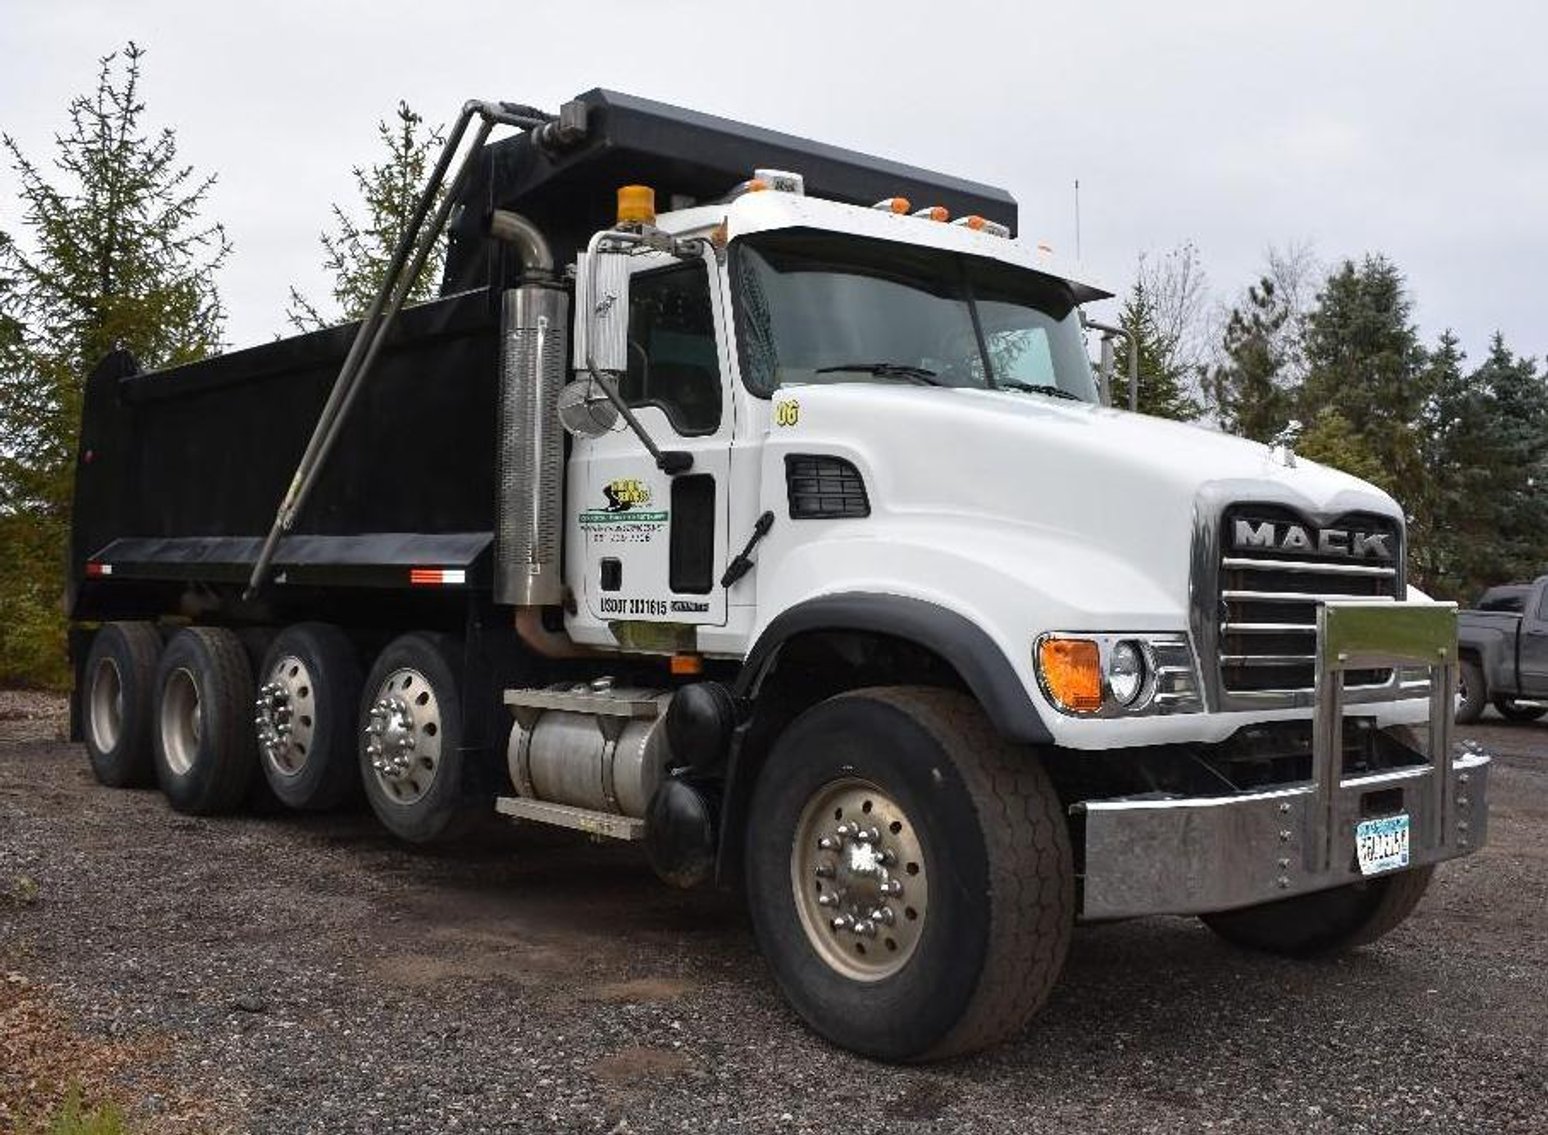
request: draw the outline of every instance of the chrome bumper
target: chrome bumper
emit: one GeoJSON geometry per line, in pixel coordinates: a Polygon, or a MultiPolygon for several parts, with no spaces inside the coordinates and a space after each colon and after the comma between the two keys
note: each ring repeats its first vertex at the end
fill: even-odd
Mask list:
{"type": "Polygon", "coordinates": [[[1094,920],[1154,914],[1195,914],[1246,906],[1359,881],[1354,829],[1361,818],[1401,811],[1410,816],[1410,868],[1469,854],[1486,841],[1488,757],[1478,754],[1453,755],[1452,730],[1457,674],[1456,608],[1450,604],[1330,602],[1319,607],[1312,780],[1254,794],[1204,798],[1155,798],[1088,801],[1074,806],[1084,817],[1085,867],[1081,917],[1094,920]],[[1429,763],[1349,779],[1341,776],[1345,671],[1401,666],[1430,668],[1429,763]]]}

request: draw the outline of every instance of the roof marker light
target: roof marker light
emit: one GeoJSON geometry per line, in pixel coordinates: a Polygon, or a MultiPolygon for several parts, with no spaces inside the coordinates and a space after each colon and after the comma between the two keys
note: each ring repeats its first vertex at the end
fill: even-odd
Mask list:
{"type": "Polygon", "coordinates": [[[950,217],[949,211],[943,206],[935,205],[923,208],[913,213],[913,216],[932,220],[938,222],[947,222],[950,217]]]}
{"type": "Polygon", "coordinates": [[[1008,226],[991,221],[979,215],[973,214],[958,219],[952,222],[953,226],[965,228],[1001,238],[1007,238],[1011,235],[1008,226]]]}
{"type": "Polygon", "coordinates": [[[898,214],[905,214],[910,211],[911,203],[906,197],[897,196],[884,199],[875,203],[872,208],[898,214]]]}

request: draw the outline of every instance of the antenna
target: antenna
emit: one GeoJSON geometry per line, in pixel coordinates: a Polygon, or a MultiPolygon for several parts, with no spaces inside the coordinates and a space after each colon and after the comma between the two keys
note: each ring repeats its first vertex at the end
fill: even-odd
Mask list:
{"type": "Polygon", "coordinates": [[[1081,259],[1081,228],[1080,205],[1080,183],[1077,177],[1074,181],[1075,246],[1075,258],[1078,263],[1081,259]]]}

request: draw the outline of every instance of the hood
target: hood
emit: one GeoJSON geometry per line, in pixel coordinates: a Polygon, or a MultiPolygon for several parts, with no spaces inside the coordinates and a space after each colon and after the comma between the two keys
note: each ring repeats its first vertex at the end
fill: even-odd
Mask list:
{"type": "Polygon", "coordinates": [[[799,431],[774,431],[779,448],[795,453],[821,439],[825,451],[849,455],[864,471],[874,508],[901,516],[929,514],[959,522],[975,518],[1001,533],[1024,527],[1077,553],[1081,545],[1133,565],[1174,596],[1186,595],[1195,521],[1212,522],[1226,504],[1241,501],[1273,502],[1296,509],[1314,524],[1347,512],[1367,511],[1402,519],[1401,509],[1386,493],[1354,477],[1298,457],[1288,466],[1266,446],[1204,428],[1098,406],[1009,391],[921,388],[865,383],[784,387],[775,398],[799,400],[799,431]]]}

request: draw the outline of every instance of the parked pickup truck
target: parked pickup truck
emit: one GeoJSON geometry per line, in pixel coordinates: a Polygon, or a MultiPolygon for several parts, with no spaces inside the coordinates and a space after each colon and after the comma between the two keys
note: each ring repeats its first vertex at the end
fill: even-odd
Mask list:
{"type": "Polygon", "coordinates": [[[1533,721],[1548,713],[1548,574],[1529,584],[1511,584],[1488,589],[1480,600],[1476,609],[1459,612],[1460,683],[1457,722],[1466,724],[1477,720],[1490,702],[1509,721],[1533,721]]]}

